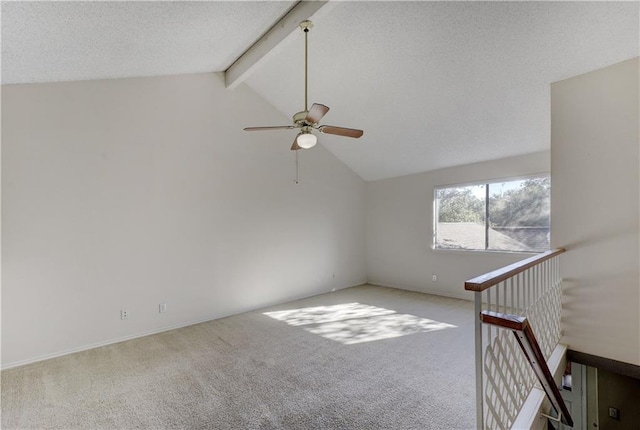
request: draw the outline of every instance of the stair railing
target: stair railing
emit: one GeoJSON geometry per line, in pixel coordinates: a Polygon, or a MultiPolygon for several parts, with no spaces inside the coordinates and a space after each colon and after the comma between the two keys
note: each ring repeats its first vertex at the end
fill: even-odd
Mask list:
{"type": "MultiPolygon", "coordinates": [[[[477,422],[478,429],[510,429],[534,386],[537,374],[527,357],[535,357],[535,362],[548,370],[546,362],[558,344],[561,336],[560,325],[562,288],[559,270],[559,255],[566,251],[562,248],[549,251],[477,277],[465,282],[465,289],[475,293],[474,307],[477,317],[475,321],[475,343],[477,422]],[[496,329],[490,321],[496,322],[499,315],[510,321],[508,329],[515,330],[516,336],[511,336],[509,330],[496,329]],[[525,342],[525,354],[520,351],[521,341],[525,342]],[[536,334],[529,342],[527,336],[530,331],[536,334]],[[483,317],[488,324],[483,324],[483,317]]],[[[571,420],[565,407],[558,406],[562,420],[571,420]]],[[[556,385],[548,381],[542,369],[544,384],[556,385]]],[[[561,398],[556,402],[564,404],[561,398]]],[[[552,405],[557,406],[552,399],[552,405]]]]}
{"type": "Polygon", "coordinates": [[[512,331],[525,356],[557,414],[559,418],[557,420],[568,426],[573,427],[573,420],[556,384],[532,328],[526,317],[521,317],[514,315],[502,314],[489,311],[483,311],[480,318],[482,323],[489,324],[508,329],[512,331]]]}

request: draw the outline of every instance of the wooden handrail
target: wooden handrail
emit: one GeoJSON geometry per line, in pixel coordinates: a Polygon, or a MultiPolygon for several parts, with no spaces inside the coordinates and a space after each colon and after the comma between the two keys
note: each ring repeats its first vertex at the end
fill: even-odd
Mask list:
{"type": "Polygon", "coordinates": [[[550,250],[518,262],[479,276],[465,282],[465,290],[480,292],[485,290],[530,268],[535,266],[560,254],[565,252],[565,248],[559,248],[554,250],[550,250]]]}
{"type": "Polygon", "coordinates": [[[480,317],[483,323],[494,325],[512,330],[522,350],[535,373],[552,405],[560,417],[563,424],[573,427],[573,420],[556,384],[544,357],[531,326],[526,318],[514,315],[505,314],[489,311],[482,311],[480,317]]]}

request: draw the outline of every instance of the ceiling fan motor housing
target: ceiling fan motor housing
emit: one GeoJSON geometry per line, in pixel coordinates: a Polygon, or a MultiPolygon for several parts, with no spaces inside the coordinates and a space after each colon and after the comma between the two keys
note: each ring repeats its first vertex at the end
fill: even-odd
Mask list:
{"type": "Polygon", "coordinates": [[[308,111],[300,111],[302,112],[297,112],[293,117],[293,121],[296,126],[302,126],[306,124],[309,125],[313,125],[311,124],[307,124],[305,120],[308,114],[308,111]]]}

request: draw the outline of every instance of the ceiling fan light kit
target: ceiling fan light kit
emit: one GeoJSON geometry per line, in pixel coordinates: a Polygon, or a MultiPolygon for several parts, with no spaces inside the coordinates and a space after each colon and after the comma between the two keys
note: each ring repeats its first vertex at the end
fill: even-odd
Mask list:
{"type": "Polygon", "coordinates": [[[320,120],[324,117],[330,108],[322,104],[314,103],[308,110],[308,34],[313,25],[312,21],[304,20],[299,25],[305,35],[305,53],[304,58],[305,62],[304,79],[305,84],[304,93],[304,110],[293,115],[293,125],[281,126],[253,127],[247,127],[243,129],[247,131],[281,130],[298,128],[301,132],[296,136],[290,150],[309,149],[316,145],[317,141],[317,136],[311,132],[315,130],[325,134],[330,134],[354,138],[358,138],[363,135],[363,131],[361,130],[325,125],[319,125],[320,120]]]}
{"type": "Polygon", "coordinates": [[[299,147],[303,149],[309,149],[316,145],[317,141],[317,137],[309,131],[300,132],[296,138],[296,142],[299,147]]]}

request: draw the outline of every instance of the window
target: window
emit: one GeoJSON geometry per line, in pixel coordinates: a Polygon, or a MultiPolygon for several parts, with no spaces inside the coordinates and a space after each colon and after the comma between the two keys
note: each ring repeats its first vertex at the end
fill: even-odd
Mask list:
{"type": "Polygon", "coordinates": [[[550,177],[533,177],[524,179],[451,187],[439,187],[435,189],[434,249],[490,250],[501,251],[540,252],[548,250],[550,245],[550,177]]]}

